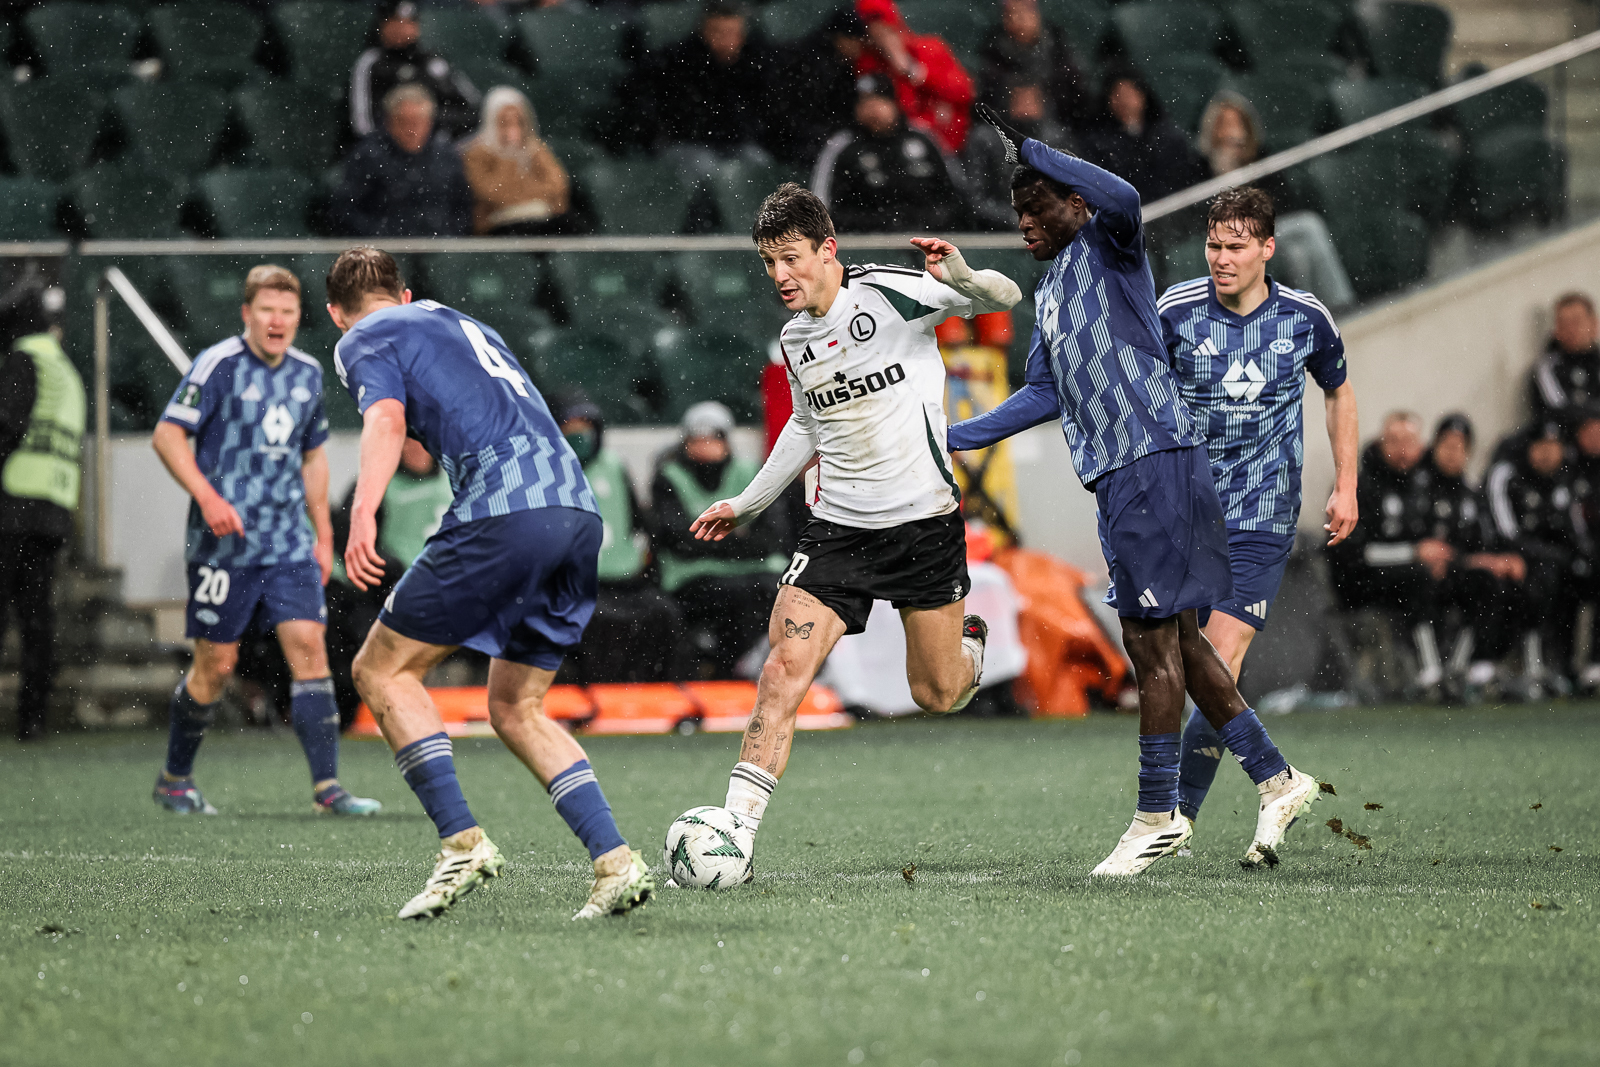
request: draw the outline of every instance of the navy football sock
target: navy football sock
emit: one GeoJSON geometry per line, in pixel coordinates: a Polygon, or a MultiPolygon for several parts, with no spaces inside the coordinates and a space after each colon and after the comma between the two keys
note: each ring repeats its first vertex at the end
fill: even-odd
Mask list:
{"type": "Polygon", "coordinates": [[[1169,813],[1176,807],[1178,802],[1179,757],[1180,733],[1139,736],[1140,758],[1138,811],[1150,813],[1169,813]]]}
{"type": "Polygon", "coordinates": [[[291,689],[291,711],[293,727],[306,754],[313,784],[337,777],[339,733],[339,714],[334,698],[333,679],[327,678],[293,682],[291,689]]]}
{"type": "Polygon", "coordinates": [[[1193,709],[1182,736],[1179,787],[1179,812],[1192,820],[1196,818],[1217,772],[1224,748],[1219,736],[1198,709],[1193,709]]]}
{"type": "Polygon", "coordinates": [[[187,778],[192,774],[193,764],[207,728],[215,721],[217,702],[202,706],[189,694],[186,681],[179,684],[171,700],[169,714],[169,745],[165,771],[172,778],[187,778]]]}
{"type": "Polygon", "coordinates": [[[477,825],[462,794],[453,763],[451,742],[447,734],[440,732],[405,746],[396,753],[395,762],[431,819],[435,822],[440,838],[445,838],[477,825]]]}
{"type": "Polygon", "coordinates": [[[1222,727],[1218,735],[1224,746],[1234,754],[1254,783],[1259,784],[1284,771],[1288,766],[1286,761],[1265,731],[1254,710],[1248,708],[1222,727]]]}
{"type": "Polygon", "coordinates": [[[547,788],[557,811],[587,848],[592,859],[626,843],[615,823],[612,811],[586,758],[577,762],[554,777],[547,788]]]}

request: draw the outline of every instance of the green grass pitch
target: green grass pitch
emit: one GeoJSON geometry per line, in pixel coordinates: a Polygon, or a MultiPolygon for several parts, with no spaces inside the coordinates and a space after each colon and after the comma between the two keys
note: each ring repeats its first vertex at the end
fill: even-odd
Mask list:
{"type": "MultiPolygon", "coordinates": [[[[1594,850],[1600,718],[1591,704],[1550,709],[1380,709],[1274,719],[1267,725],[1293,762],[1336,786],[1290,834],[1279,870],[1247,874],[1238,864],[1254,823],[1254,791],[1230,759],[1222,768],[1189,859],[1166,859],[1134,882],[1091,883],[1086,876],[1126,827],[1134,805],[1135,722],[1115,715],[1082,722],[906,721],[802,738],[760,834],[757,882],[725,894],[667,890],[637,914],[579,926],[568,920],[587,892],[587,862],[537,785],[496,741],[460,741],[455,756],[469,802],[509,859],[508,872],[433,923],[402,923],[392,916],[431,870],[432,830],[379,743],[344,744],[345,783],[386,803],[386,815],[364,823],[313,816],[303,761],[291,734],[211,737],[200,754],[198,780],[223,815],[181,818],[159,813],[147,796],[163,750],[157,734],[82,737],[0,752],[0,1064],[620,1064],[654,1067],[737,1065],[1282,1064],[1592,1064],[1600,1060],[1600,967],[1594,850]],[[1324,825],[1333,817],[1371,842],[1366,850],[1324,825]]],[[[737,737],[591,739],[587,745],[625,833],[658,865],[664,828],[686,807],[721,801],[737,737]]]]}

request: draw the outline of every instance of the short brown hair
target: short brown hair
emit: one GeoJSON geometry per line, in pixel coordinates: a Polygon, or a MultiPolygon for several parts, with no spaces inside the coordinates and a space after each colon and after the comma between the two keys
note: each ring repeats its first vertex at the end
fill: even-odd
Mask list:
{"type": "Polygon", "coordinates": [[[806,238],[818,247],[828,239],[835,237],[835,228],[826,206],[814,193],[794,182],[785,182],[765,198],[758,209],[752,228],[752,239],[758,245],[799,237],[806,238]]]}
{"type": "Polygon", "coordinates": [[[300,280],[288,269],[272,264],[261,264],[248,271],[244,286],[244,304],[252,304],[257,295],[263,290],[269,290],[293,293],[298,299],[302,297],[302,290],[300,280]]]}
{"type": "Polygon", "coordinates": [[[1591,316],[1596,315],[1596,306],[1594,301],[1588,294],[1574,290],[1559,295],[1554,304],[1554,310],[1558,312],[1569,305],[1577,304],[1585,307],[1591,316]]]}
{"type": "Polygon", "coordinates": [[[1225,189],[1211,201],[1207,218],[1207,234],[1217,225],[1224,224],[1264,241],[1275,236],[1275,209],[1271,196],[1264,191],[1251,185],[1225,189]]]}
{"type": "Polygon", "coordinates": [[[341,253],[330,269],[326,281],[327,301],[347,312],[357,312],[368,293],[382,293],[400,301],[405,287],[396,262],[388,253],[370,246],[360,246],[341,253]]]}

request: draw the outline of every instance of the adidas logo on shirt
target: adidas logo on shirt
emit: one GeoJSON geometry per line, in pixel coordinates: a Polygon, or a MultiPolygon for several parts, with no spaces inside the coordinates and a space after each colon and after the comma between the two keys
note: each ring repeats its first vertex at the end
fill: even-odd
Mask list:
{"type": "Polygon", "coordinates": [[[240,401],[251,402],[260,402],[263,398],[263,394],[256,383],[252,382],[240,396],[240,401]]]}
{"type": "Polygon", "coordinates": [[[1207,356],[1207,357],[1220,355],[1219,351],[1211,339],[1208,337],[1194,349],[1193,355],[1198,356],[1207,356]]]}
{"type": "Polygon", "coordinates": [[[1157,600],[1150,589],[1146,588],[1140,595],[1138,599],[1140,604],[1147,608],[1156,608],[1160,606],[1157,600]]]}
{"type": "Polygon", "coordinates": [[[1246,606],[1245,611],[1259,618],[1265,620],[1267,616],[1268,602],[1264,600],[1246,606]]]}

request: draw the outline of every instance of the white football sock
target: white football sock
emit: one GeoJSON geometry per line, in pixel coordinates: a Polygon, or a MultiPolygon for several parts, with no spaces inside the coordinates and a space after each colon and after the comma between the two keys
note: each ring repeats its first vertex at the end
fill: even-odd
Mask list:
{"type": "Polygon", "coordinates": [[[753,829],[758,828],[772,794],[777,784],[777,778],[754,764],[742,761],[737,763],[730,776],[725,808],[739,816],[751,825],[753,829]]]}

